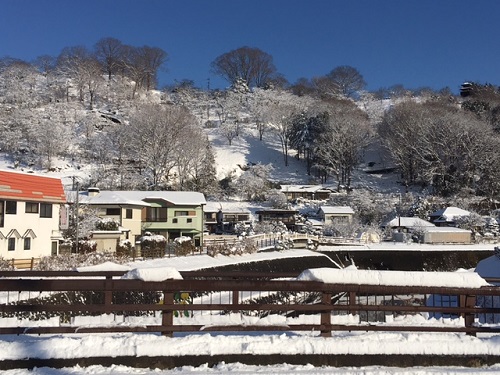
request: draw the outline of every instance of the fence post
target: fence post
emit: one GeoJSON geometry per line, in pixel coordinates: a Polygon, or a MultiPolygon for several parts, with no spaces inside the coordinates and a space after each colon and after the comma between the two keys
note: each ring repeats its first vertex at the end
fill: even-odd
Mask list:
{"type": "Polygon", "coordinates": [[[30,270],[33,270],[34,268],[34,257],[32,257],[31,260],[30,266],[30,270]]]}
{"type": "MultiPolygon", "coordinates": [[[[174,292],[164,291],[163,294],[163,304],[166,305],[170,305],[171,307],[170,309],[164,310],[162,312],[162,326],[166,327],[167,326],[173,327],[173,312],[174,296],[174,292]]],[[[173,333],[172,329],[167,331],[162,331],[161,335],[169,337],[173,337],[173,333]]]]}
{"type": "MultiPolygon", "coordinates": [[[[104,295],[104,299],[105,309],[106,313],[110,313],[112,310],[111,306],[112,304],[112,291],[110,290],[105,290],[104,295]]],[[[106,276],[106,286],[108,286],[111,282],[112,278],[112,276],[106,276]]],[[[107,287],[105,288],[108,289],[107,287]]]]}
{"type": "MultiPolygon", "coordinates": [[[[232,293],[232,304],[234,305],[238,305],[239,303],[239,291],[235,290],[233,290],[232,293]]],[[[233,310],[234,313],[236,313],[239,311],[237,310],[233,310]]]]}
{"type": "MultiPolygon", "coordinates": [[[[459,303],[461,308],[467,308],[474,307],[475,305],[476,296],[466,295],[460,295],[459,298],[459,303]]],[[[466,312],[461,314],[461,315],[464,319],[466,329],[467,328],[472,327],[474,323],[474,314],[472,313],[466,312]]],[[[471,332],[467,331],[465,335],[476,336],[476,332],[471,332]]]]}
{"type": "Polygon", "coordinates": [[[348,302],[349,300],[349,305],[351,308],[349,309],[349,313],[353,315],[358,315],[358,311],[353,311],[352,306],[355,306],[356,304],[356,292],[349,292],[349,297],[348,302]]]}
{"type": "MultiPolygon", "coordinates": [[[[321,332],[321,336],[324,337],[331,337],[331,329],[327,329],[326,326],[331,326],[331,311],[329,310],[327,311],[322,311],[320,320],[321,319],[320,323],[322,327],[321,332]]],[[[322,304],[325,305],[331,305],[332,296],[332,292],[324,292],[323,290],[322,295],[322,304]]]]}

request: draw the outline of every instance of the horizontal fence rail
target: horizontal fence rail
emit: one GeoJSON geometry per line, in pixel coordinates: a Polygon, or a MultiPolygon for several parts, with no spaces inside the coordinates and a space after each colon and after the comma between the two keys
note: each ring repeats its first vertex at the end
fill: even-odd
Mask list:
{"type": "Polygon", "coordinates": [[[157,282],[121,278],[124,272],[26,271],[2,271],[0,275],[0,334],[98,333],[117,332],[157,332],[170,336],[177,332],[223,331],[312,331],[326,337],[337,331],[401,331],[424,332],[460,332],[473,335],[484,332],[500,333],[500,287],[490,286],[475,288],[340,284],[296,280],[297,273],[216,272],[204,271],[181,272],[183,279],[157,282]]]}

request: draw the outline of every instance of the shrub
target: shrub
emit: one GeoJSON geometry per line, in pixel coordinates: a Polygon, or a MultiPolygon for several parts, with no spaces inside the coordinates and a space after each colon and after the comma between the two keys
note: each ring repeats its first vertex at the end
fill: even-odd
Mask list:
{"type": "Polygon", "coordinates": [[[116,252],[117,256],[131,256],[132,254],[132,243],[129,241],[131,240],[121,240],[117,245],[116,252]]]}
{"type": "Polygon", "coordinates": [[[108,219],[104,218],[106,219],[101,219],[95,222],[95,229],[101,231],[117,231],[119,228],[119,224],[115,221],[111,219],[108,219]]]}
{"type": "Polygon", "coordinates": [[[179,237],[174,240],[174,250],[176,255],[179,256],[186,256],[195,251],[195,247],[191,238],[186,236],[181,236],[183,237],[179,237]]]}
{"type": "Polygon", "coordinates": [[[167,242],[164,236],[160,235],[154,235],[150,232],[146,232],[140,239],[142,256],[145,257],[163,257],[165,253],[166,244],[167,242]]]}

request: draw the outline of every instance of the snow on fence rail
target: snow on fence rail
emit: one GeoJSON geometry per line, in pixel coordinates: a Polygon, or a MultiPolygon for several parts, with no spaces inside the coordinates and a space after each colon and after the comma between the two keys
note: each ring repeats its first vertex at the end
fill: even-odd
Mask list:
{"type": "MultiPolygon", "coordinates": [[[[216,331],[309,331],[327,337],[334,331],[402,331],[425,332],[460,332],[474,335],[480,332],[500,333],[500,288],[489,284],[479,285],[464,279],[470,286],[431,286],[427,284],[387,285],[387,274],[383,274],[376,281],[355,283],[343,274],[338,274],[345,282],[319,281],[307,273],[300,276],[288,273],[198,272],[181,272],[179,278],[161,281],[151,281],[152,269],[147,273],[125,274],[121,271],[110,272],[12,271],[0,272],[1,281],[0,286],[0,334],[96,333],[115,332],[159,332],[169,336],[179,332],[216,331]]],[[[173,277],[171,272],[163,271],[164,277],[173,277]]],[[[158,280],[159,271],[152,280],[158,280]]]]}

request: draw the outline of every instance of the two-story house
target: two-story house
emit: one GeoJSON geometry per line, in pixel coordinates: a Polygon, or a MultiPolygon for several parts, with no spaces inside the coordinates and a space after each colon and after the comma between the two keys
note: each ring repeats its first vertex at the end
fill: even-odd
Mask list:
{"type": "Polygon", "coordinates": [[[218,234],[225,233],[233,233],[236,225],[240,223],[248,226],[251,222],[251,214],[250,209],[231,205],[231,202],[208,202],[204,208],[205,230],[210,234],[214,233],[218,234]]]}
{"type": "Polygon", "coordinates": [[[67,202],[61,179],[32,174],[8,171],[0,171],[0,256],[7,259],[17,259],[36,258],[58,254],[59,242],[62,238],[60,231],[60,216],[61,208],[67,202]]]}
{"type": "Polygon", "coordinates": [[[95,208],[99,217],[114,219],[119,225],[122,236],[134,243],[146,232],[162,235],[169,241],[173,241],[176,237],[187,236],[192,237],[196,246],[201,245],[203,237],[203,207],[206,203],[204,194],[196,192],[174,191],[102,191],[96,188],[92,188],[87,191],[79,193],[78,203],[84,205],[95,208]]]}

